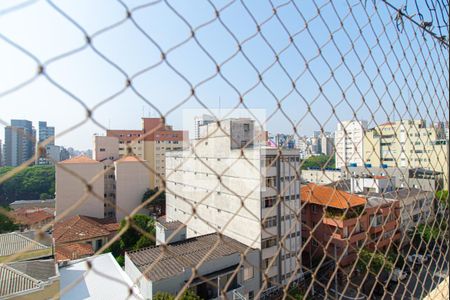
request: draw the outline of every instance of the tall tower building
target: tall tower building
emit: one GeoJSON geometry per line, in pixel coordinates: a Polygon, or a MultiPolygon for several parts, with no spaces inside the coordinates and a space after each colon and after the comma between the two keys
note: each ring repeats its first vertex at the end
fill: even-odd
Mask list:
{"type": "Polygon", "coordinates": [[[364,138],[367,127],[367,121],[353,120],[349,121],[344,121],[338,124],[335,134],[335,146],[336,168],[342,168],[350,165],[353,166],[363,166],[364,158],[364,138]]]}
{"type": "Polygon", "coordinates": [[[5,127],[4,164],[8,166],[16,166],[20,165],[31,158],[34,154],[35,140],[35,131],[32,126],[32,122],[27,120],[11,120],[11,125],[5,127]]]}

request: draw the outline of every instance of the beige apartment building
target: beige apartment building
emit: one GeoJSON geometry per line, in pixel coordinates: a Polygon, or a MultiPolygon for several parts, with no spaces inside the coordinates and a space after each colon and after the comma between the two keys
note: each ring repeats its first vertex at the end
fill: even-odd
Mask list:
{"type": "Polygon", "coordinates": [[[167,151],[178,150],[183,150],[183,144],[187,145],[188,137],[187,131],[177,130],[173,130],[172,126],[165,124],[161,118],[142,118],[142,130],[107,130],[106,137],[116,137],[119,143],[118,148],[118,152],[120,157],[129,155],[133,155],[137,157],[141,160],[145,160],[150,170],[152,170],[150,174],[150,187],[153,188],[157,187],[162,189],[165,175],[165,155],[167,151]]]}
{"type": "MultiPolygon", "coordinates": [[[[114,162],[115,176],[115,201],[116,205],[115,214],[117,220],[121,220],[132,213],[136,207],[142,204],[142,198],[146,190],[150,188],[150,175],[151,173],[147,168],[145,161],[140,161],[137,157],[131,156],[126,156],[114,162]]],[[[139,213],[144,213],[144,209],[136,212],[139,213]]]]}
{"type": "Polygon", "coordinates": [[[428,126],[424,120],[405,120],[403,121],[389,122],[370,129],[366,132],[364,140],[364,163],[370,166],[374,166],[410,168],[423,168],[443,173],[444,182],[448,182],[448,165],[447,140],[439,138],[438,132],[436,128],[428,126]]]}
{"type": "Polygon", "coordinates": [[[276,148],[257,147],[253,120],[244,118],[225,120],[221,122],[222,130],[218,130],[217,123],[212,123],[202,126],[200,139],[192,141],[194,149],[168,152],[166,159],[167,173],[166,216],[167,222],[178,221],[186,225],[186,234],[188,238],[219,232],[251,248],[260,250],[260,261],[261,269],[269,278],[269,285],[286,283],[290,279],[298,279],[301,275],[296,255],[301,247],[301,224],[296,215],[300,208],[299,192],[300,188],[299,176],[296,172],[299,168],[299,156],[296,150],[284,150],[280,154],[276,148]],[[285,241],[282,252],[277,255],[278,246],[281,241],[285,241]]]}
{"type": "Polygon", "coordinates": [[[56,180],[55,184],[56,198],[55,211],[56,209],[56,217],[65,217],[79,215],[85,215],[98,218],[105,218],[105,213],[103,197],[105,190],[103,171],[104,167],[102,163],[84,156],[79,156],[61,162],[56,165],[56,180]],[[92,193],[87,193],[87,182],[92,188],[92,193]]]}

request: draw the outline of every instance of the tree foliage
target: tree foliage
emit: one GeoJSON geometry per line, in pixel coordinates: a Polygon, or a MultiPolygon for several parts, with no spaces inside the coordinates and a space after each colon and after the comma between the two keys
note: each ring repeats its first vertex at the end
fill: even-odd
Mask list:
{"type": "Polygon", "coordinates": [[[360,252],[357,264],[358,268],[362,270],[369,270],[373,274],[378,274],[382,269],[386,271],[391,271],[394,267],[394,263],[389,256],[386,256],[382,253],[375,251],[373,252],[369,250],[364,248],[360,252]]]}
{"type": "MultiPolygon", "coordinates": [[[[124,255],[125,251],[132,250],[137,250],[146,247],[151,246],[155,244],[154,240],[143,234],[136,229],[131,226],[121,235],[119,240],[113,243],[105,252],[111,252],[121,266],[123,266],[124,260],[124,255]]],[[[138,214],[134,215],[131,222],[137,227],[141,229],[147,233],[151,236],[155,236],[155,223],[154,219],[150,217],[145,215],[138,214]]],[[[127,224],[126,220],[122,220],[120,226],[121,231],[127,224]]]]}
{"type": "MultiPolygon", "coordinates": [[[[54,166],[32,166],[26,168],[1,184],[0,185],[0,204],[7,205],[17,200],[32,200],[46,198],[53,198],[55,191],[55,170],[54,166]]],[[[15,168],[11,167],[0,167],[0,177],[1,177],[15,168]]]]}
{"type": "Polygon", "coordinates": [[[150,199],[153,199],[146,204],[146,208],[152,213],[158,216],[166,214],[165,213],[165,204],[166,202],[165,191],[163,191],[159,192],[158,188],[154,188],[156,189],[147,189],[142,198],[142,202],[146,202],[150,199]]]}
{"type": "Polygon", "coordinates": [[[15,224],[11,218],[7,215],[8,211],[10,210],[9,207],[0,207],[0,233],[5,233],[14,231],[18,229],[19,228],[17,224],[15,224]]]}
{"type": "Polygon", "coordinates": [[[320,155],[318,156],[312,156],[302,161],[302,169],[317,168],[323,169],[324,168],[335,168],[335,160],[334,156],[320,155]]]}
{"type": "Polygon", "coordinates": [[[449,194],[448,190],[437,190],[435,194],[435,198],[439,201],[445,206],[443,207],[447,207],[450,202],[449,194]]]}

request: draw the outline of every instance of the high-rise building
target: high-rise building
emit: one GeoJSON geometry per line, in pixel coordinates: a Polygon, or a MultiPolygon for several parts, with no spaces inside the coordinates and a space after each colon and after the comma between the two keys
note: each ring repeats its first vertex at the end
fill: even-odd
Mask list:
{"type": "Polygon", "coordinates": [[[4,164],[8,166],[16,166],[20,165],[30,159],[34,155],[35,139],[35,131],[32,126],[32,122],[27,120],[11,120],[11,125],[5,127],[5,134],[4,157],[4,164]]]}
{"type": "Polygon", "coordinates": [[[206,114],[204,114],[200,116],[196,116],[194,119],[194,138],[195,140],[199,139],[201,134],[200,131],[200,127],[208,124],[214,122],[214,117],[211,116],[206,114]]]}
{"type": "Polygon", "coordinates": [[[202,131],[205,135],[200,137],[200,142],[195,144],[195,153],[190,149],[166,153],[167,178],[166,203],[166,221],[178,221],[186,225],[186,234],[188,238],[213,233],[219,231],[225,235],[261,252],[260,265],[262,272],[266,273],[273,284],[285,284],[290,278],[294,280],[301,276],[297,262],[300,258],[290,254],[301,250],[301,223],[296,213],[300,208],[300,181],[297,172],[300,162],[298,151],[294,149],[282,149],[262,147],[254,143],[254,121],[246,118],[228,119],[221,122],[221,130],[217,129],[218,124],[213,123],[203,126],[202,131]],[[277,245],[283,241],[282,251],[277,254],[277,245]]]}
{"type": "MultiPolygon", "coordinates": [[[[39,143],[41,143],[52,137],[54,138],[55,136],[55,128],[53,127],[47,126],[47,122],[43,121],[39,121],[39,143]]],[[[55,143],[54,139],[53,141],[49,141],[48,144],[54,145],[55,143]]]]}
{"type": "Polygon", "coordinates": [[[353,120],[349,121],[345,121],[338,123],[335,133],[335,152],[336,168],[343,168],[347,166],[362,166],[364,159],[364,136],[367,129],[367,121],[353,120]]]}

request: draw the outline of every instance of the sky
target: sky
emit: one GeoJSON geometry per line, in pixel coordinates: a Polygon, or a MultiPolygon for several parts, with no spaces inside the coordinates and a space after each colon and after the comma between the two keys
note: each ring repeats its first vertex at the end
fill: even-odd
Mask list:
{"type": "Polygon", "coordinates": [[[340,1],[331,3],[323,0],[286,2],[282,1],[141,1],[66,0],[62,1],[1,1],[0,7],[0,140],[4,134],[3,126],[13,119],[29,119],[36,123],[43,120],[56,127],[57,144],[82,149],[92,148],[92,135],[109,129],[141,129],[140,118],[165,116],[169,124],[181,129],[186,123],[184,111],[200,108],[247,109],[264,110],[268,119],[265,127],[271,132],[293,133],[293,125],[300,135],[308,135],[317,130],[334,131],[338,122],[356,117],[368,121],[371,126],[390,120],[422,118],[434,122],[448,119],[448,51],[442,49],[432,37],[424,38],[414,25],[406,20],[403,32],[398,31],[393,12],[381,3],[376,11],[371,1],[340,1]],[[87,110],[91,110],[93,120],[85,121],[87,110]],[[38,75],[39,65],[43,65],[45,74],[38,75]],[[21,3],[25,4],[20,9],[10,10],[21,3]],[[218,19],[214,9],[219,11],[218,19]]]}

